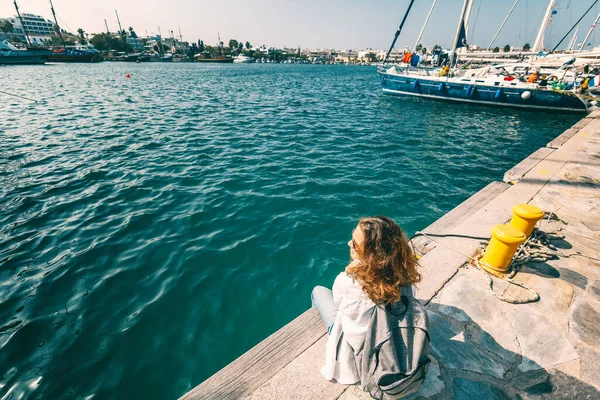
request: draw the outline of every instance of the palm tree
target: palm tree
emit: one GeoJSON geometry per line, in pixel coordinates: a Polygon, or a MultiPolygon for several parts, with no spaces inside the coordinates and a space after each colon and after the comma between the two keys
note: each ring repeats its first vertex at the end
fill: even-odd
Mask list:
{"type": "Polygon", "coordinates": [[[80,39],[81,44],[86,44],[85,31],[81,28],[80,27],[77,31],[79,39],[80,39]]]}
{"type": "Polygon", "coordinates": [[[523,51],[527,52],[528,51],[532,48],[531,47],[529,43],[525,43],[523,47],[523,51]]]}
{"type": "Polygon", "coordinates": [[[0,31],[5,33],[9,33],[13,32],[13,24],[7,20],[3,20],[5,21],[0,22],[0,31]]]}
{"type": "Polygon", "coordinates": [[[249,41],[246,41],[245,46],[247,50],[250,50],[252,46],[251,45],[249,41]]]}
{"type": "Polygon", "coordinates": [[[510,44],[509,46],[508,44],[504,46],[503,51],[506,52],[510,52],[511,48],[510,49],[510,44]]]}

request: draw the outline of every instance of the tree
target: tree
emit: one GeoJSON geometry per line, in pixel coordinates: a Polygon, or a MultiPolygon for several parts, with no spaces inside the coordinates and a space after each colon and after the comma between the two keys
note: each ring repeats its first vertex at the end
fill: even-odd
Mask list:
{"type": "Polygon", "coordinates": [[[86,44],[85,31],[81,28],[80,27],[77,31],[78,35],[79,40],[80,38],[80,43],[82,44],[86,44]]]}
{"type": "Polygon", "coordinates": [[[510,52],[511,48],[510,49],[510,44],[509,46],[508,44],[504,46],[503,51],[506,52],[510,52]]]}
{"type": "Polygon", "coordinates": [[[251,45],[249,41],[246,41],[245,46],[247,50],[250,50],[252,46],[251,45]]]}
{"type": "Polygon", "coordinates": [[[137,38],[138,37],[135,31],[134,31],[133,27],[129,27],[129,36],[133,38],[137,38]]]}
{"type": "Polygon", "coordinates": [[[494,53],[498,53],[500,51],[499,47],[495,47],[493,50],[494,53]]]}
{"type": "Polygon", "coordinates": [[[6,20],[0,22],[0,31],[6,33],[12,33],[13,31],[13,25],[10,21],[6,20]]]}
{"type": "Polygon", "coordinates": [[[530,51],[531,47],[529,43],[525,43],[523,47],[523,51],[528,52],[526,51],[530,51]]]}
{"type": "Polygon", "coordinates": [[[365,57],[369,62],[374,62],[378,59],[377,58],[375,54],[375,53],[370,52],[366,54],[365,57]]]}
{"type": "Polygon", "coordinates": [[[263,55],[263,53],[259,51],[255,51],[252,55],[253,58],[256,59],[262,59],[263,55]]]}
{"type": "Polygon", "coordinates": [[[239,42],[237,48],[237,52],[238,54],[242,53],[242,52],[244,48],[244,46],[242,42],[239,42]]]}
{"type": "Polygon", "coordinates": [[[238,47],[238,41],[234,39],[230,39],[228,45],[230,51],[232,51],[238,47]]]}
{"type": "Polygon", "coordinates": [[[202,40],[198,40],[198,50],[200,53],[204,53],[205,49],[205,46],[203,41],[202,40]]]}
{"type": "Polygon", "coordinates": [[[106,33],[102,33],[100,34],[96,34],[91,37],[90,42],[96,49],[101,51],[110,49],[109,48],[109,40],[106,33]]]}

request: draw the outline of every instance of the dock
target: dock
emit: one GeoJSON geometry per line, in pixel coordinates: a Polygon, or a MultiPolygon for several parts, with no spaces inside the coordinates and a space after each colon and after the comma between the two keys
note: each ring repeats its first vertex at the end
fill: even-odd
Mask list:
{"type": "MultiPolygon", "coordinates": [[[[595,111],[507,172],[503,182],[493,182],[425,229],[426,236],[416,237],[412,242],[423,255],[419,261],[424,280],[416,288],[416,297],[425,304],[430,318],[432,362],[424,385],[409,399],[600,399],[600,111],[595,111]],[[565,237],[552,243],[556,246],[556,259],[525,264],[513,279],[533,288],[541,296],[539,301],[526,304],[513,304],[499,300],[494,294],[517,300],[529,295],[526,290],[494,277],[491,290],[488,275],[471,265],[470,259],[490,237],[491,227],[510,221],[513,205],[527,202],[557,215],[558,219],[541,221],[537,227],[544,232],[558,232],[565,237]]],[[[180,399],[370,399],[356,386],[348,386],[326,381],[319,371],[324,364],[327,335],[317,310],[311,308],[186,394],[180,399]]]]}

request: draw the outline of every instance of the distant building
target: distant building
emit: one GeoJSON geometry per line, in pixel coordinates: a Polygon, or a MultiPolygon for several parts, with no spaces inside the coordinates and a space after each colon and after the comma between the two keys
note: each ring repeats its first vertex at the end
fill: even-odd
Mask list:
{"type": "Polygon", "coordinates": [[[42,45],[55,33],[54,28],[54,23],[41,16],[26,13],[22,13],[22,22],[17,16],[10,18],[0,19],[0,21],[5,20],[9,21],[13,26],[13,33],[5,34],[14,40],[25,42],[27,41],[26,34],[28,35],[31,42],[37,45],[42,45]]]}
{"type": "Polygon", "coordinates": [[[0,31],[0,35],[3,35],[10,40],[14,41],[18,41],[26,43],[26,37],[23,29],[20,23],[17,18],[0,18],[0,22],[7,21],[13,25],[13,31],[5,33],[0,31]]]}

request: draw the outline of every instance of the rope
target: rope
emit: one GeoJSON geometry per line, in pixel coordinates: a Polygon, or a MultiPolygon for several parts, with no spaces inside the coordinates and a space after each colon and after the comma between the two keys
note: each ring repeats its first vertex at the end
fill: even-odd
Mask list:
{"type": "Polygon", "coordinates": [[[27,97],[15,94],[10,93],[3,91],[0,90],[0,93],[7,95],[16,97],[24,99],[35,102],[37,102],[38,101],[27,97]]]}
{"type": "MultiPolygon", "coordinates": [[[[510,273],[503,279],[510,284],[517,286],[530,292],[530,296],[523,299],[516,299],[507,297],[496,293],[493,289],[494,282],[492,276],[481,267],[479,261],[483,255],[483,248],[480,248],[474,257],[465,254],[441,242],[422,232],[418,231],[412,236],[410,242],[416,255],[416,250],[412,240],[414,237],[423,236],[436,243],[470,260],[475,268],[483,272],[488,279],[488,287],[493,296],[499,300],[512,304],[525,304],[535,302],[540,299],[540,295],[532,288],[524,284],[513,279],[519,271],[522,266],[530,262],[543,262],[552,259],[558,258],[557,248],[549,241],[565,238],[560,232],[562,228],[555,229],[550,232],[545,232],[535,228],[533,232],[527,240],[519,248],[512,260],[509,266],[510,273]]],[[[564,220],[560,219],[554,212],[547,212],[544,217],[550,227],[550,221],[556,221],[567,224],[564,220]]]]}

